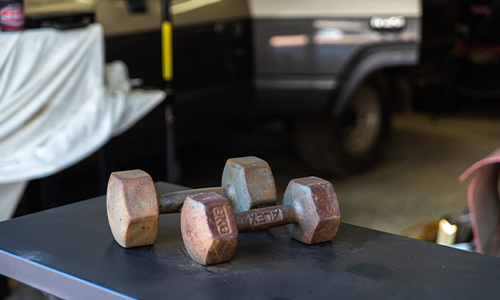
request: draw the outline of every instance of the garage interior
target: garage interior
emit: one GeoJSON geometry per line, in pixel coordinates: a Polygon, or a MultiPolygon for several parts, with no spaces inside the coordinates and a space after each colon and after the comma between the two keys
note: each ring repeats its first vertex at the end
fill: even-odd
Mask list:
{"type": "MultiPolygon", "coordinates": [[[[167,170],[166,153],[168,149],[165,124],[165,102],[159,105],[128,131],[112,139],[96,152],[70,167],[49,176],[30,181],[13,217],[14,218],[100,196],[106,193],[107,178],[111,171],[141,169],[149,173],[155,181],[167,181],[169,174],[174,174],[173,183],[192,188],[219,186],[225,162],[229,157],[256,156],[267,161],[272,170],[276,184],[278,204],[283,197],[290,179],[314,175],[330,181],[336,190],[342,213],[342,222],[389,233],[427,240],[435,239],[438,221],[443,218],[454,224],[470,218],[468,207],[468,188],[472,176],[460,183],[459,178],[467,169],[496,150],[500,133],[500,107],[497,80],[500,68],[496,58],[481,64],[458,64],[458,59],[450,54],[456,35],[451,13],[457,14],[459,8],[450,6],[452,1],[443,1],[446,5],[439,6],[423,1],[428,13],[423,15],[422,24],[425,38],[434,34],[421,49],[421,65],[405,68],[404,79],[411,84],[411,91],[392,113],[389,136],[378,161],[368,169],[348,175],[339,175],[312,168],[304,163],[295,146],[296,141],[291,129],[293,125],[288,117],[269,115],[259,118],[249,106],[252,91],[246,78],[250,61],[242,60],[235,68],[223,98],[203,77],[191,76],[192,64],[185,67],[174,59],[174,70],[179,70],[179,79],[175,78],[173,94],[178,103],[175,107],[175,161],[172,170],[167,170]],[[248,98],[234,103],[234,95],[241,90],[247,91],[248,98]],[[250,117],[243,120],[240,113],[251,109],[250,117]],[[205,102],[199,105],[191,101],[200,96],[205,102]],[[199,91],[193,92],[193,86],[202,83],[199,91]],[[206,119],[216,120],[208,125],[206,119]]],[[[150,40],[144,35],[110,38],[106,40],[110,47],[106,55],[106,61],[123,60],[128,64],[131,78],[141,78],[146,89],[157,89],[165,85],[161,78],[161,65],[148,66],[141,59],[145,56],[158,58],[162,53],[159,33],[153,33],[150,40]],[[119,51],[130,40],[135,45],[142,45],[142,50],[134,48],[124,54],[119,51]]],[[[52,298],[28,286],[9,279],[10,293],[6,300],[52,298]]],[[[212,41],[190,41],[179,38],[179,42],[194,49],[212,41]]],[[[211,53],[200,53],[196,59],[207,61],[211,53]]],[[[180,53],[184,60],[189,60],[193,53],[180,53]]],[[[212,79],[216,84],[220,75],[215,71],[212,79]]],[[[207,63],[205,69],[218,69],[207,63]]],[[[466,243],[473,241],[470,235],[466,243]]]]}
{"type": "MultiPolygon", "coordinates": [[[[463,182],[458,182],[458,177],[475,162],[485,157],[498,145],[496,138],[500,133],[500,121],[498,113],[492,114],[490,109],[479,111],[474,113],[469,112],[448,116],[438,116],[420,113],[400,114],[395,117],[391,145],[385,157],[375,168],[362,174],[341,178],[327,176],[323,178],[332,182],[340,202],[343,222],[396,234],[418,235],[431,221],[445,217],[454,220],[465,214],[467,207],[467,189],[470,178],[463,182]]],[[[219,185],[221,173],[227,158],[248,155],[255,155],[265,159],[271,166],[276,182],[278,193],[280,200],[290,179],[311,175],[317,175],[303,166],[294,152],[290,138],[282,134],[279,124],[272,124],[261,130],[218,137],[211,141],[196,147],[185,149],[180,155],[183,173],[183,185],[195,188],[219,185]]],[[[14,283],[14,293],[6,299],[47,299],[39,291],[18,283],[14,283]]]]}

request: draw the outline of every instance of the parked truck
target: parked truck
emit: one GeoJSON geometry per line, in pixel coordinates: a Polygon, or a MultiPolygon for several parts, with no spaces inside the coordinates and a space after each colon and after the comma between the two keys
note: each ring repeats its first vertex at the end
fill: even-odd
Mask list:
{"type": "MultiPolygon", "coordinates": [[[[390,126],[391,110],[405,101],[404,68],[418,64],[421,29],[422,8],[419,0],[230,0],[174,0],[169,3],[173,24],[174,88],[175,92],[178,138],[193,137],[217,126],[257,117],[285,119],[290,122],[298,152],[306,163],[316,169],[342,175],[350,174],[365,170],[377,162],[386,144],[390,126]]],[[[141,77],[145,84],[162,87],[161,72],[161,48],[162,0],[89,0],[74,2],[74,11],[94,12],[96,21],[103,25],[106,38],[106,60],[121,59],[127,63],[132,77],[141,77]]],[[[43,0],[30,0],[25,4],[28,17],[50,11],[68,11],[68,1],[57,4],[43,0]]]]}

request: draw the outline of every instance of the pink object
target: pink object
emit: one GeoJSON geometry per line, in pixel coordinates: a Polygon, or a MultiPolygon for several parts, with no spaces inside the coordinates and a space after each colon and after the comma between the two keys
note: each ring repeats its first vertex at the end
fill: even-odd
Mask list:
{"type": "Polygon", "coordinates": [[[485,158],[475,163],[459,177],[459,181],[463,181],[473,173],[476,173],[468,188],[468,204],[471,216],[472,228],[477,252],[488,255],[500,257],[500,148],[485,158]]]}
{"type": "Polygon", "coordinates": [[[23,2],[22,0],[0,0],[0,27],[1,31],[20,31],[24,30],[24,26],[25,22],[23,2]]]}

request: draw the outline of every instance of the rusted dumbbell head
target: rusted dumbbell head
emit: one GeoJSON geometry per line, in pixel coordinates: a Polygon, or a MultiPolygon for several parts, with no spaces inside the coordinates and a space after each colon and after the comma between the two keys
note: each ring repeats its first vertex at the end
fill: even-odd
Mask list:
{"type": "Polygon", "coordinates": [[[232,256],[236,247],[238,233],[266,229],[288,224],[290,233],[295,239],[308,244],[320,243],[333,239],[340,223],[340,210],[336,195],[331,184],[327,181],[316,177],[309,177],[292,180],[289,184],[285,193],[284,205],[260,208],[234,214],[228,201],[220,195],[212,193],[195,194],[187,198],[181,214],[181,227],[183,239],[189,255],[200,264],[207,265],[228,261],[232,256]]]}
{"type": "Polygon", "coordinates": [[[235,212],[239,212],[264,206],[268,206],[276,203],[276,191],[274,177],[268,164],[263,159],[251,156],[241,158],[229,159],[226,164],[223,173],[221,186],[225,189],[224,196],[229,199],[235,212]],[[233,202],[232,199],[239,199],[233,202]]]}
{"type": "Polygon", "coordinates": [[[200,264],[207,265],[213,264],[229,260],[232,256],[237,245],[238,233],[235,217],[231,206],[226,198],[216,193],[199,193],[201,194],[192,195],[187,198],[183,209],[181,213],[181,224],[182,236],[189,255],[200,264]]]}
{"type": "Polygon", "coordinates": [[[283,200],[283,205],[288,205],[292,206],[300,217],[299,222],[288,224],[288,228],[292,237],[306,244],[313,244],[327,241],[333,239],[337,231],[340,224],[340,209],[336,194],[330,182],[316,177],[307,177],[291,180],[288,185],[283,200]]]}
{"type": "Polygon", "coordinates": [[[134,170],[123,172],[116,172],[111,174],[108,184],[107,195],[107,210],[109,223],[114,237],[118,244],[126,248],[153,244],[157,236],[159,219],[159,212],[156,192],[152,178],[146,172],[139,170],[134,170]]]}
{"type": "Polygon", "coordinates": [[[187,196],[202,192],[215,192],[228,198],[235,211],[241,211],[263,206],[276,205],[276,192],[274,180],[270,167],[264,160],[256,157],[242,157],[228,160],[224,168],[221,187],[217,187],[182,191],[157,196],[153,181],[146,172],[139,170],[116,172],[112,173],[108,182],[107,199],[108,218],[114,238],[122,247],[128,248],[149,245],[153,244],[157,236],[159,214],[178,212],[182,207],[187,196]]]}

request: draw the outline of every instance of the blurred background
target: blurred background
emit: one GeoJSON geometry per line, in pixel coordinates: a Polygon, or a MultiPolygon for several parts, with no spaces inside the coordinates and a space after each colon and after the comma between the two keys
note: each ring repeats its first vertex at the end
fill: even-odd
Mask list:
{"type": "MultiPolygon", "coordinates": [[[[149,173],[155,181],[168,181],[193,188],[219,185],[227,158],[253,155],[268,161],[275,177],[280,202],[289,179],[313,175],[332,181],[340,203],[343,222],[432,241],[437,222],[443,218],[457,224],[467,214],[467,182],[460,183],[457,178],[471,165],[497,149],[500,132],[500,26],[500,0],[445,0],[313,1],[173,0],[169,5],[173,28],[173,80],[168,85],[167,99],[126,132],[112,139],[102,148],[79,163],[50,176],[30,181],[13,217],[104,195],[110,171],[140,169],[149,173]],[[173,150],[176,158],[168,165],[166,156],[173,150]],[[166,117],[165,110],[171,108],[174,116],[166,117]],[[169,135],[167,123],[173,127],[173,136],[169,135]]],[[[123,60],[131,75],[144,89],[163,89],[161,24],[165,18],[163,1],[157,0],[107,0],[69,3],[31,0],[24,3],[28,27],[72,27],[98,21],[104,28],[106,61],[123,60]]],[[[470,233],[462,242],[471,242],[470,233]]]]}
{"type": "MultiPolygon", "coordinates": [[[[419,1],[415,0],[341,3],[326,1],[284,1],[173,0],[168,5],[173,27],[173,81],[168,84],[169,99],[153,110],[128,131],[112,139],[97,152],[73,166],[51,176],[30,181],[16,212],[17,216],[98,196],[104,194],[110,171],[140,168],[151,174],[155,181],[169,181],[194,188],[218,185],[227,158],[254,155],[268,161],[274,173],[281,195],[290,179],[308,175],[324,176],[334,184],[341,200],[344,221],[394,233],[421,221],[452,213],[459,214],[466,209],[466,184],[458,183],[457,178],[470,165],[495,150],[498,94],[497,75],[500,32],[495,24],[497,1],[419,1]],[[167,141],[165,110],[166,105],[173,106],[174,143],[167,141]],[[167,167],[166,154],[168,147],[175,151],[175,161],[167,167]]],[[[161,0],[109,0],[80,2],[31,0],[25,3],[27,28],[53,27],[65,30],[98,21],[104,28],[106,62],[125,61],[131,78],[145,89],[165,89],[166,84],[162,74],[162,52],[161,25],[165,17],[161,0]]]]}

